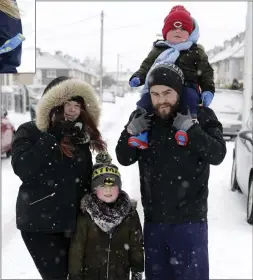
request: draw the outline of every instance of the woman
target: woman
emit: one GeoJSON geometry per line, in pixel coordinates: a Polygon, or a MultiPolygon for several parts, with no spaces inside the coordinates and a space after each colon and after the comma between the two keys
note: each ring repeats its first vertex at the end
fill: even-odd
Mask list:
{"type": "Polygon", "coordinates": [[[84,82],[66,77],[58,77],[47,86],[37,106],[36,115],[36,122],[23,123],[16,132],[12,148],[12,164],[15,174],[19,176],[22,181],[17,200],[16,209],[16,216],[17,228],[21,231],[21,235],[33,259],[35,264],[43,279],[66,279],[68,265],[67,261],[70,238],[76,227],[76,218],[79,212],[80,202],[82,196],[90,191],[92,164],[92,158],[90,149],[100,152],[105,150],[106,146],[97,128],[100,112],[98,100],[91,86],[84,82]]]}
{"type": "Polygon", "coordinates": [[[1,0],[0,3],[0,73],[17,73],[16,68],[21,65],[22,42],[24,38],[22,34],[22,26],[20,17],[19,10],[16,4],[16,1],[8,0],[1,0]],[[9,42],[5,42],[9,40],[9,42]]]}

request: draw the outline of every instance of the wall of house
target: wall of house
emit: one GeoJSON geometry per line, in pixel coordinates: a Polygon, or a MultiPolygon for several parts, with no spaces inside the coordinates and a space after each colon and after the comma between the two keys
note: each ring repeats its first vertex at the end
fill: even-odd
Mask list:
{"type": "Polygon", "coordinates": [[[34,80],[35,74],[29,73],[25,74],[19,73],[21,74],[14,74],[13,77],[13,83],[16,84],[30,85],[34,83],[34,80]]]}
{"type": "Polygon", "coordinates": [[[69,70],[67,69],[41,69],[41,77],[42,85],[46,85],[50,83],[51,81],[57,77],[62,76],[69,76],[69,70]]]}
{"type": "Polygon", "coordinates": [[[212,65],[212,66],[214,70],[214,78],[216,86],[218,87],[231,84],[233,81],[233,79],[237,79],[239,81],[243,79],[244,71],[244,58],[230,58],[230,59],[222,61],[220,61],[212,65]]]}

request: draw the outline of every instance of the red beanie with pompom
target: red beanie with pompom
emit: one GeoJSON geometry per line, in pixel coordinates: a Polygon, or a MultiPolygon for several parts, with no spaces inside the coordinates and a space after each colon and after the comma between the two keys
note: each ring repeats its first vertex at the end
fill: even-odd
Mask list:
{"type": "Polygon", "coordinates": [[[185,30],[190,34],[192,33],[194,27],[193,24],[193,20],[190,13],[183,7],[185,6],[177,5],[172,8],[169,14],[165,19],[164,22],[164,26],[162,30],[162,33],[165,40],[166,40],[166,36],[168,32],[172,30],[180,27],[185,30]]]}

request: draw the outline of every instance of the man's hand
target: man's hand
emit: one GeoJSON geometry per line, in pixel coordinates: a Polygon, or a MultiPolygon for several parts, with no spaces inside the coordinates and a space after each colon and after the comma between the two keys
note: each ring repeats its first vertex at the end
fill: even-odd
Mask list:
{"type": "Polygon", "coordinates": [[[174,119],[173,126],[178,130],[182,130],[186,132],[194,123],[192,119],[191,113],[190,112],[188,108],[188,112],[187,115],[182,115],[181,113],[177,113],[177,115],[174,119]]]}
{"type": "Polygon", "coordinates": [[[145,131],[146,131],[150,130],[151,126],[151,120],[147,112],[143,111],[140,115],[138,113],[140,112],[136,112],[132,119],[129,123],[127,127],[127,131],[132,135],[137,135],[145,131]]]}

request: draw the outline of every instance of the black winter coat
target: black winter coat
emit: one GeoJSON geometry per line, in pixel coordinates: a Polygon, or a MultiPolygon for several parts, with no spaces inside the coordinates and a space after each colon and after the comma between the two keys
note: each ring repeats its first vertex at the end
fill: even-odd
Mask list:
{"type": "Polygon", "coordinates": [[[226,154],[226,146],[222,134],[222,126],[213,112],[210,108],[201,107],[198,116],[199,124],[195,124],[187,131],[189,142],[186,147],[180,146],[176,143],[175,136],[176,129],[172,126],[173,120],[166,121],[154,116],[151,130],[149,133],[149,148],[142,150],[128,146],[128,139],[130,136],[125,128],[119,139],[116,149],[116,153],[119,163],[125,166],[131,165],[137,161],[139,165],[142,202],[144,210],[145,220],[151,223],[173,223],[198,222],[207,220],[207,211],[208,183],[209,178],[210,164],[217,165],[222,162],[226,154]]]}
{"type": "MultiPolygon", "coordinates": [[[[0,46],[2,46],[6,41],[20,33],[22,34],[22,27],[21,20],[12,18],[7,15],[1,11],[0,12],[0,46]]],[[[22,44],[12,51],[2,54],[0,54],[0,73],[15,73],[17,72],[16,68],[21,65],[22,44]]]]}
{"type": "Polygon", "coordinates": [[[16,216],[17,228],[24,231],[59,232],[71,232],[75,230],[77,216],[80,211],[80,201],[82,196],[90,190],[92,167],[92,158],[89,146],[89,143],[75,146],[74,157],[70,158],[66,156],[61,152],[60,147],[55,137],[47,132],[49,124],[49,112],[56,106],[62,105],[73,96],[80,96],[84,99],[84,103],[89,105],[87,109],[97,124],[99,119],[99,103],[91,87],[87,84],[74,79],[70,79],[62,82],[48,91],[39,102],[37,107],[36,122],[29,122],[21,125],[15,133],[12,149],[12,164],[14,172],[20,177],[22,184],[19,190],[16,207],[16,216]]]}
{"type": "Polygon", "coordinates": [[[79,211],[79,206],[81,198],[84,194],[90,190],[90,182],[92,167],[92,159],[88,144],[80,145],[74,158],[67,157],[61,152],[58,144],[52,135],[40,132],[33,122],[23,124],[19,127],[15,135],[12,150],[12,165],[15,173],[19,176],[22,181],[17,200],[16,210],[17,216],[16,220],[18,229],[28,231],[62,232],[67,231],[73,231],[75,228],[77,215],[79,211]]]}
{"type": "MultiPolygon", "coordinates": [[[[213,74],[213,70],[208,61],[208,58],[202,46],[197,44],[194,44],[187,50],[180,51],[180,54],[178,58],[175,62],[176,65],[181,68],[184,74],[185,80],[185,85],[191,87],[192,83],[200,86],[202,91],[209,91],[213,93],[215,92],[214,78],[213,74]]],[[[130,80],[134,77],[139,77],[142,85],[144,84],[148,72],[158,56],[164,51],[171,47],[167,46],[157,46],[155,45],[159,40],[155,42],[152,49],[148,55],[141,64],[140,69],[131,76],[130,80]]]]}

